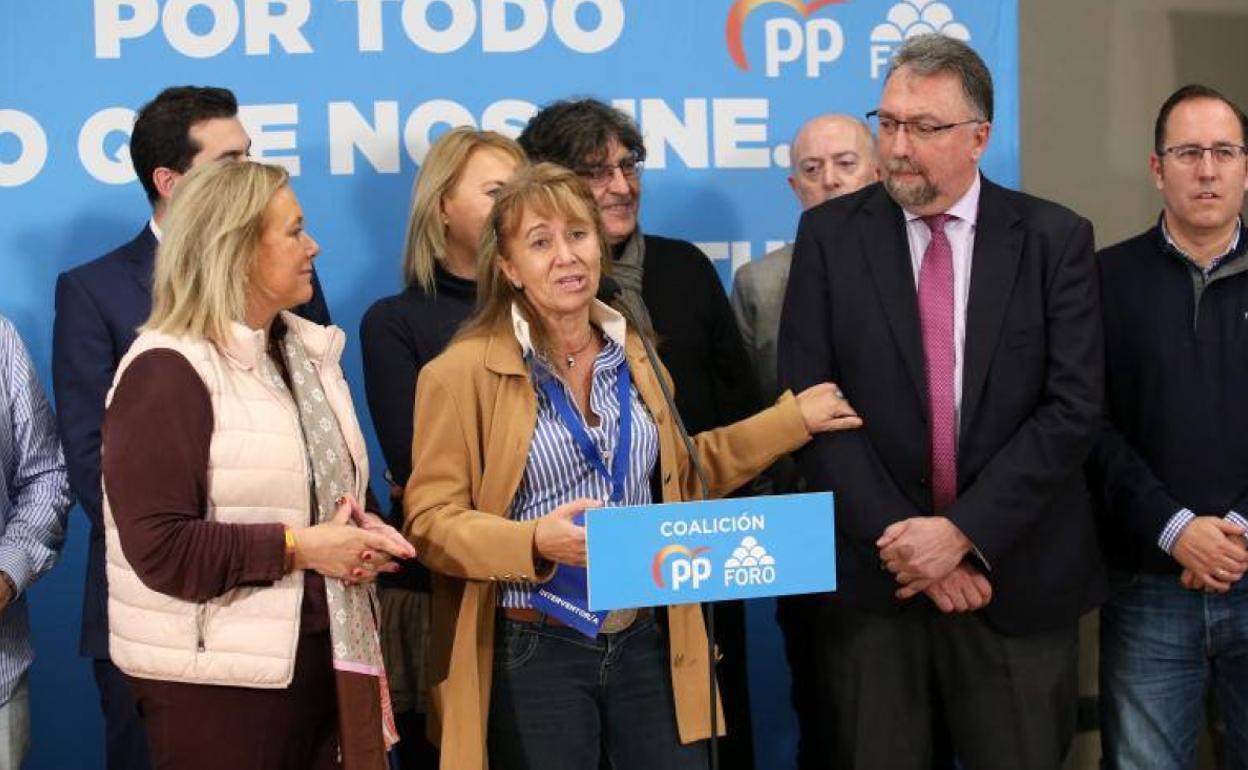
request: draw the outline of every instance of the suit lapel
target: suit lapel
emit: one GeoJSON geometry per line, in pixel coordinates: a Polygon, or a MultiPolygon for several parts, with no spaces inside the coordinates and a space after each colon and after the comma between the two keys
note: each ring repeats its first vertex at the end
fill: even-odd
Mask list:
{"type": "Polygon", "coordinates": [[[913,268],[911,261],[904,214],[880,185],[862,211],[868,215],[860,232],[862,253],[866,259],[897,345],[921,402],[925,405],[927,400],[920,326],[913,268]]]}
{"type": "Polygon", "coordinates": [[[967,428],[981,399],[993,353],[997,348],[1005,314],[1013,288],[1020,260],[1023,235],[1020,216],[999,187],[983,178],[974,242],[967,312],[960,421],[962,438],[967,435],[967,428]]]}
{"type": "Polygon", "coordinates": [[[151,297],[155,258],[158,242],[151,228],[150,223],[144,225],[143,229],[128,245],[128,263],[130,268],[131,276],[139,286],[145,296],[151,297]]]}

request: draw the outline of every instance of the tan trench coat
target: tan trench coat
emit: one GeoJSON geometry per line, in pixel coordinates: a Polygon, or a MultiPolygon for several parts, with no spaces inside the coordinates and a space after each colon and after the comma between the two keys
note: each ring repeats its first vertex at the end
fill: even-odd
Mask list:
{"type": "MultiPolygon", "coordinates": [[[[441,767],[447,770],[487,769],[486,741],[494,650],[497,581],[544,581],[551,574],[538,574],[532,554],[536,521],[516,522],[505,515],[521,481],[536,423],[537,400],[519,345],[509,325],[501,325],[491,336],[458,341],[423,369],[417,386],[412,473],[404,494],[405,533],[417,547],[420,559],[433,571],[432,626],[428,678],[430,684],[430,737],[441,746],[441,767]]],[[[693,440],[707,475],[712,496],[722,496],[758,474],[780,456],[803,445],[809,437],[795,399],[787,392],[773,407],[734,425],[697,435],[693,440]]],[[[709,690],[706,633],[699,605],[683,605],[669,608],[670,659],[678,730],[683,743],[704,739],[709,736],[709,690]]],[[[699,484],[639,338],[630,329],[625,350],[635,388],[657,423],[663,500],[669,502],[699,498],[699,484]]]]}

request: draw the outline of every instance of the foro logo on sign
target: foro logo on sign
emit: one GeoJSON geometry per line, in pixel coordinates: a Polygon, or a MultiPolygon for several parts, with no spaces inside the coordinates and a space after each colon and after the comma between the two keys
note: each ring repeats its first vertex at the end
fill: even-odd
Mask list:
{"type": "Polygon", "coordinates": [[[668,587],[664,580],[664,564],[670,565],[670,587],[672,591],[680,591],[684,585],[696,591],[703,582],[710,578],[712,566],[710,559],[700,555],[710,550],[707,546],[692,549],[679,545],[667,545],[656,554],[652,564],[652,576],[655,583],[660,589],[668,587]]]}
{"type": "Polygon", "coordinates": [[[765,585],[773,583],[776,578],[775,560],[753,536],[745,536],[724,565],[724,586],[744,586],[765,585]]]}
{"type": "Polygon", "coordinates": [[[952,9],[946,3],[935,0],[903,0],[890,8],[885,22],[876,26],[871,33],[870,59],[871,79],[878,79],[891,59],[894,48],[907,39],[918,35],[938,33],[969,43],[971,38],[969,29],[964,25],[955,21],[952,9]]]}
{"type": "Polygon", "coordinates": [[[730,9],[725,30],[726,43],[731,57],[739,69],[748,71],[749,67],[744,48],[742,33],[746,17],[757,8],[767,5],[778,4],[791,8],[805,19],[804,24],[786,16],[769,19],[764,23],[765,41],[765,75],[771,78],[779,77],[781,65],[798,61],[805,54],[806,76],[810,78],[818,77],[823,64],[837,61],[844,49],[844,34],[839,22],[829,18],[810,18],[814,12],[826,6],[847,2],[840,0],[737,0],[730,9]]]}

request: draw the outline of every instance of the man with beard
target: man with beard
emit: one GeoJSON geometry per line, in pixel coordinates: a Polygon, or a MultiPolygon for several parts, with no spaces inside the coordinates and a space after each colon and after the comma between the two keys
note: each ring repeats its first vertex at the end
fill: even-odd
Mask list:
{"type": "Polygon", "coordinates": [[[1214,89],[1189,84],[1168,97],[1156,118],[1150,168],[1163,201],[1163,213],[1149,230],[1099,253],[1105,348],[1108,424],[1092,463],[1094,485],[1103,494],[1102,541],[1116,593],[1101,612],[1100,695],[1103,754],[1110,769],[1191,767],[1210,687],[1226,723],[1225,767],[1243,767],[1248,761],[1248,673],[1241,662],[1248,645],[1248,552],[1243,537],[1248,525],[1248,411],[1244,396],[1248,380],[1248,320],[1244,299],[1248,294],[1248,235],[1240,216],[1248,187],[1248,119],[1240,108],[1214,89]]]}
{"type": "Polygon", "coordinates": [[[1082,466],[1097,435],[1103,384],[1102,344],[1091,224],[1059,205],[1001,188],[978,173],[992,121],[992,78],[980,57],[963,42],[928,34],[907,40],[895,54],[875,118],[882,184],[827,202],[802,215],[779,335],[779,385],[796,389],[820,381],[837,381],[863,417],[864,429],[814,440],[798,457],[808,487],[836,492],[838,591],[824,599],[809,621],[822,646],[816,661],[819,718],[830,730],[826,767],[925,769],[946,732],[965,770],[1059,768],[1075,728],[1077,619],[1103,597],[1105,583],[1082,466]]]}
{"type": "MultiPolygon", "coordinates": [[[[690,435],[730,424],[757,412],[762,401],[726,295],[712,263],[692,243],[642,233],[639,220],[641,172],[646,152],[639,130],[626,114],[594,98],[554,102],[541,109],[525,127],[518,140],[532,162],[550,161],[578,172],[586,181],[596,200],[613,257],[612,276],[622,286],[622,300],[640,324],[649,325],[658,337],[658,354],[673,378],[676,407],[690,435]]],[[[728,770],[747,770],[754,766],[746,673],[744,608],[740,601],[716,604],[717,639],[721,649],[720,677],[729,736],[723,743],[721,766],[728,770]]]]}

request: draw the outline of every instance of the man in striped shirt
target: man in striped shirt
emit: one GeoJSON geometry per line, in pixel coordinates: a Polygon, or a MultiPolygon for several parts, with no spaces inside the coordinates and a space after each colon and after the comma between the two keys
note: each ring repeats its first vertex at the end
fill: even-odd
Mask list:
{"type": "Polygon", "coordinates": [[[0,770],[19,770],[29,744],[29,701],[26,675],[33,658],[25,596],[27,588],[56,563],[63,543],[67,515],[72,502],[63,455],[52,414],[28,354],[11,322],[0,316],[0,470],[0,597],[0,770]]]}

